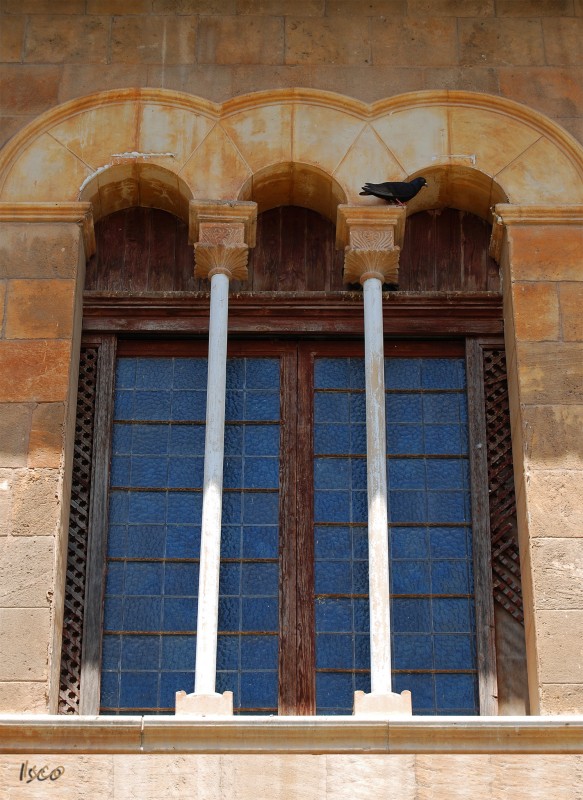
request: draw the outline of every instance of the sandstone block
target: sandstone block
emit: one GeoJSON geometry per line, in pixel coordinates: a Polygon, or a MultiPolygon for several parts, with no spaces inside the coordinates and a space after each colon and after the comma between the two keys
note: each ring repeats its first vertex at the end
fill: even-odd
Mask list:
{"type": "MultiPolygon", "coordinates": [[[[147,85],[188,92],[193,92],[195,87],[196,93],[215,102],[223,102],[239,92],[232,90],[232,78],[233,68],[229,66],[203,65],[189,65],[167,66],[149,65],[148,70],[148,78],[147,85]]],[[[257,67],[252,69],[256,69],[263,75],[264,68],[257,67]]]]}
{"type": "Polygon", "coordinates": [[[198,14],[212,15],[229,14],[235,13],[236,9],[236,0],[153,0],[152,11],[155,13],[173,13],[181,15],[198,14]]]}
{"type": "Polygon", "coordinates": [[[538,610],[537,615],[538,644],[540,679],[542,683],[583,684],[583,610],[538,610]]]}
{"type": "Polygon", "coordinates": [[[495,5],[494,0],[408,0],[408,14],[412,16],[418,15],[425,16],[480,17],[487,17],[495,15],[495,5]]]}
{"type": "Polygon", "coordinates": [[[376,20],[371,32],[372,48],[372,63],[376,65],[385,65],[406,67],[435,66],[450,66],[459,64],[457,48],[457,31],[455,18],[429,16],[422,18],[404,18],[401,25],[395,25],[395,19],[389,18],[376,20]]]}
{"type": "MultiPolygon", "coordinates": [[[[344,16],[402,16],[407,14],[407,3],[402,0],[369,0],[364,4],[357,0],[326,0],[326,7],[325,12],[326,16],[331,16],[335,15],[344,16]]],[[[296,6],[299,5],[295,3],[290,7],[294,9],[294,15],[300,16],[304,16],[303,12],[296,6]]]]}
{"type": "Polygon", "coordinates": [[[4,115],[0,114],[0,148],[13,136],[34,118],[34,116],[8,115],[4,115]]]}
{"type": "Polygon", "coordinates": [[[321,65],[309,67],[312,83],[322,89],[346,94],[366,102],[373,102],[389,95],[409,91],[415,91],[424,89],[426,77],[424,69],[403,68],[384,66],[338,66],[321,65]]]}
{"type": "Polygon", "coordinates": [[[107,63],[107,51],[109,22],[107,17],[85,16],[60,16],[52,14],[47,16],[41,15],[34,15],[29,18],[26,34],[24,60],[28,63],[88,63],[107,63]]]}
{"type": "Polygon", "coordinates": [[[198,38],[198,61],[202,64],[250,64],[263,65],[284,63],[284,20],[280,17],[242,16],[209,16],[200,18],[198,38]]]}
{"type": "Polygon", "coordinates": [[[45,470],[19,470],[14,473],[12,484],[11,525],[13,536],[54,536],[58,529],[60,518],[62,488],[59,471],[55,470],[43,469],[45,470]]]}
{"type": "MultiPolygon", "coordinates": [[[[119,0],[87,0],[86,14],[106,15],[131,14],[148,14],[152,9],[152,0],[124,0],[122,7],[119,0]]],[[[131,85],[128,81],[127,85],[131,85]]]]}
{"type": "Polygon", "coordinates": [[[496,13],[498,17],[511,16],[542,17],[550,16],[553,17],[557,16],[568,15],[572,14],[572,5],[571,0],[497,0],[496,5],[496,13]]]}
{"type": "Polygon", "coordinates": [[[533,66],[529,67],[511,66],[499,66],[500,93],[506,97],[524,103],[553,117],[570,116],[578,116],[583,100],[583,69],[577,67],[533,66]]]}
{"type": "Polygon", "coordinates": [[[415,765],[415,757],[406,755],[383,756],[371,755],[364,759],[358,755],[331,755],[326,757],[326,786],[325,797],[336,800],[357,800],[370,797],[393,797],[402,800],[416,800],[417,796],[415,765]]]}
{"type": "Polygon", "coordinates": [[[4,318],[6,293],[7,287],[5,281],[0,281],[0,331],[2,330],[4,318]]]}
{"type": "Polygon", "coordinates": [[[509,230],[510,254],[512,277],[514,281],[580,281],[583,264],[583,226],[529,226],[511,226],[509,230]]]}
{"type": "Polygon", "coordinates": [[[113,63],[136,64],[192,64],[196,59],[196,40],[197,18],[193,17],[174,18],[169,16],[157,16],[139,17],[135,16],[117,16],[113,18],[111,46],[111,59],[113,63]]]}
{"type": "Polygon", "coordinates": [[[488,19],[462,19],[458,21],[460,60],[463,65],[538,65],[544,63],[544,50],[541,26],[538,20],[532,19],[501,20],[492,18],[488,19]]]}
{"type": "Polygon", "coordinates": [[[561,315],[562,333],[564,341],[583,341],[583,281],[577,282],[563,282],[559,287],[559,298],[561,315]]]}
{"type": "Polygon", "coordinates": [[[52,589],[53,559],[53,537],[41,536],[43,537],[4,537],[0,546],[0,607],[33,608],[45,608],[50,605],[48,592],[52,589]]]}
{"type": "Polygon", "coordinates": [[[581,501],[583,494],[583,471],[555,470],[533,470],[527,478],[527,496],[530,538],[547,537],[583,537],[583,508],[581,501]]]}
{"type": "Polygon", "coordinates": [[[440,89],[463,90],[485,92],[492,94],[498,94],[498,73],[495,67],[440,67],[425,71],[425,89],[440,89]]]}
{"type": "Polygon", "coordinates": [[[11,532],[12,487],[12,482],[14,471],[9,469],[0,469],[0,537],[8,536],[11,532]]]}
{"type": "Polygon", "coordinates": [[[512,287],[514,314],[515,335],[520,341],[533,341],[558,340],[560,331],[559,316],[559,303],[556,283],[533,282],[531,283],[515,283],[512,287]]]}
{"type": "Polygon", "coordinates": [[[66,223],[55,225],[48,223],[23,223],[8,222],[0,224],[0,278],[76,278],[82,241],[80,228],[76,224],[66,223]]]}
{"type": "Polygon", "coordinates": [[[536,587],[536,603],[538,609],[583,609],[583,593],[580,589],[583,585],[583,538],[573,539],[536,539],[532,540],[531,558],[534,582],[536,587]]]}
{"type": "Polygon", "coordinates": [[[61,403],[44,403],[36,406],[33,411],[28,450],[28,466],[36,468],[60,468],[63,456],[65,413],[65,406],[61,403]]]}
{"type": "Polygon", "coordinates": [[[415,760],[415,774],[417,789],[415,800],[434,800],[434,798],[449,798],[453,800],[461,800],[467,798],[492,798],[494,779],[492,766],[489,757],[484,755],[472,756],[449,755],[439,757],[428,755],[418,755],[415,760]]]}
{"type": "Polygon", "coordinates": [[[516,342],[516,353],[521,403],[539,405],[545,404],[558,405],[576,404],[581,402],[581,388],[583,384],[583,366],[582,347],[578,344],[516,342]]]}
{"type": "Polygon", "coordinates": [[[9,14],[59,14],[63,15],[78,14],[83,14],[85,10],[85,0],[60,0],[56,2],[53,0],[3,0],[2,7],[3,12],[9,14]]]}
{"type": "Polygon", "coordinates": [[[540,689],[541,705],[541,714],[545,715],[556,714],[562,715],[583,714],[583,684],[543,684],[540,689]]]}
{"type": "Polygon", "coordinates": [[[26,465],[26,452],[28,447],[31,419],[31,407],[25,404],[11,403],[1,403],[0,408],[0,467],[22,467],[26,465]]]}
{"type": "Polygon", "coordinates": [[[144,64],[110,64],[106,65],[88,64],[64,64],[63,69],[63,74],[59,89],[59,103],[97,91],[120,88],[124,88],[128,86],[139,87],[150,85],[154,86],[159,84],[149,84],[148,79],[148,67],[144,64]]]}
{"type": "Polygon", "coordinates": [[[70,338],[72,334],[76,281],[72,280],[26,280],[12,280],[8,282],[8,291],[5,333],[6,339],[21,339],[70,338]]]}
{"type": "MultiPolygon", "coordinates": [[[[330,9],[330,4],[325,4],[325,0],[296,0],[292,3],[287,0],[236,0],[236,6],[235,13],[240,14],[248,14],[278,16],[293,14],[295,16],[323,16],[325,13],[329,15],[336,12],[330,9]]],[[[395,0],[384,0],[385,3],[391,3],[395,6],[395,0]]],[[[336,2],[332,4],[335,7],[342,4],[342,2],[336,2]]],[[[368,7],[374,4],[369,2],[368,7]]],[[[401,0],[396,0],[398,4],[401,0]]]]}
{"type": "Polygon", "coordinates": [[[583,405],[548,406],[524,406],[522,412],[522,420],[524,431],[525,452],[528,465],[534,468],[562,469],[583,469],[583,441],[581,434],[583,427],[583,405]]]}
{"type": "Polygon", "coordinates": [[[557,17],[543,19],[543,29],[546,63],[550,65],[583,65],[583,19],[570,17],[557,17]]]}
{"type": "Polygon", "coordinates": [[[64,402],[68,396],[71,354],[71,343],[66,340],[34,340],[25,342],[19,341],[0,341],[0,400],[7,402],[64,402]]]}
{"type": "Polygon", "coordinates": [[[0,61],[5,62],[21,62],[24,36],[24,25],[25,21],[24,17],[15,17],[4,18],[0,27],[0,61]]]}
{"type": "Polygon", "coordinates": [[[38,114],[54,106],[58,101],[58,90],[61,73],[61,67],[46,65],[32,66],[34,65],[14,64],[4,64],[0,76],[0,112],[6,114],[38,114]]]}
{"type": "MultiPolygon", "coordinates": [[[[35,682],[15,681],[0,682],[0,713],[48,713],[47,684],[42,681],[35,682]]],[[[8,781],[0,779],[0,785],[8,786],[8,781]]],[[[14,779],[14,772],[12,768],[10,778],[14,779]]],[[[0,764],[0,776],[3,768],[0,764]]]]}
{"type": "Polygon", "coordinates": [[[50,618],[49,609],[0,608],[0,641],[2,641],[2,659],[0,659],[0,681],[44,681],[47,675],[47,657],[50,634],[50,618]]]}

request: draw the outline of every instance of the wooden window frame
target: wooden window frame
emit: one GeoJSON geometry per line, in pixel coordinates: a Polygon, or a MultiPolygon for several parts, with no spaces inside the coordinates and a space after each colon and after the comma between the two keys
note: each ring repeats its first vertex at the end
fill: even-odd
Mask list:
{"type": "MultiPolygon", "coordinates": [[[[88,543],[79,713],[97,714],[100,682],[102,613],[108,501],[110,448],[113,414],[113,384],[116,355],[160,350],[152,337],[163,338],[165,354],[206,354],[208,321],[208,301],[201,297],[200,307],[177,299],[153,304],[120,298],[88,298],[84,343],[98,347],[98,373],[95,394],[95,426],[89,523],[91,532],[88,543]],[[182,339],[169,340],[169,334],[182,339]]],[[[489,529],[482,362],[484,345],[504,347],[501,338],[500,298],[466,295],[457,306],[448,298],[393,298],[385,304],[385,326],[389,335],[397,329],[401,337],[386,339],[385,355],[411,344],[410,351],[418,355],[421,343],[414,339],[431,327],[435,336],[424,352],[465,354],[467,367],[475,579],[476,632],[480,714],[496,714],[496,665],[489,529]],[[429,314],[420,326],[423,310],[429,314]]],[[[229,354],[272,355],[274,336],[282,359],[295,360],[294,345],[286,348],[285,335],[306,339],[304,364],[282,370],[282,419],[286,419],[286,432],[293,428],[310,441],[313,401],[309,359],[324,352],[346,355],[362,353],[362,298],[357,295],[344,299],[307,297],[296,306],[290,297],[278,306],[271,298],[244,298],[235,305],[234,324],[230,324],[229,354]],[[309,339],[315,336],[334,336],[338,341],[316,341],[310,351],[309,339]],[[235,334],[256,336],[260,330],[262,337],[238,342],[235,334]]],[[[280,676],[295,675],[293,680],[280,679],[279,714],[314,714],[315,702],[314,637],[300,637],[297,631],[313,630],[313,602],[302,602],[313,586],[313,548],[312,523],[309,504],[299,503],[298,496],[311,497],[311,487],[305,485],[311,472],[304,467],[310,454],[306,449],[283,462],[281,474],[280,511],[283,526],[294,515],[298,520],[295,537],[282,531],[280,618],[280,676]],[[298,551],[310,567],[297,574],[298,551]]],[[[296,433],[283,443],[287,453],[298,446],[296,433]]]]}

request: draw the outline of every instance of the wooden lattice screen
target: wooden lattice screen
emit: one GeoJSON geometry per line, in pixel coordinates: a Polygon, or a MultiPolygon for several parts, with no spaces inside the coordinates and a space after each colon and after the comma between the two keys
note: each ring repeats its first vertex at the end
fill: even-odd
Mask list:
{"type": "Polygon", "coordinates": [[[94,346],[81,348],[78,390],[71,500],[65,594],[59,701],[59,714],[79,714],[81,670],[89,517],[92,462],[93,433],[97,376],[98,348],[94,346]]]}
{"type": "Polygon", "coordinates": [[[516,521],[516,510],[511,443],[511,435],[505,355],[503,348],[484,348],[484,386],[487,444],[488,480],[492,553],[493,591],[495,600],[499,603],[515,618],[524,625],[524,618],[516,521]]]}

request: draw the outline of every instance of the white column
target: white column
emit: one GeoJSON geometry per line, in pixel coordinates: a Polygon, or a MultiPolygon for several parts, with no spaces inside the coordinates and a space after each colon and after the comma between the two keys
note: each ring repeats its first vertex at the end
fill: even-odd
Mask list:
{"type": "Polygon", "coordinates": [[[371,657],[371,691],[374,695],[391,693],[391,653],[390,630],[388,530],[386,458],[384,359],[382,302],[382,276],[366,273],[361,277],[364,297],[365,362],[367,456],[368,530],[369,564],[370,643],[371,657]]]}
{"type": "Polygon", "coordinates": [[[215,693],[219,587],[224,447],[224,437],[229,280],[227,272],[216,270],[209,275],[211,281],[205,448],[198,609],[196,655],[195,694],[210,695],[215,693]]]}

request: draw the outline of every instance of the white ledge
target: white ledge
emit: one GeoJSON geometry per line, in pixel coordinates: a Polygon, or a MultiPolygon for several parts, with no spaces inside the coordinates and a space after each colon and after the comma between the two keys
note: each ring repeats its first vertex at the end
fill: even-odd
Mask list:
{"type": "Polygon", "coordinates": [[[526,717],[417,717],[410,719],[371,719],[348,717],[236,717],[177,718],[173,716],[112,716],[108,717],[29,715],[0,715],[0,754],[62,753],[81,754],[139,753],[258,754],[331,754],[335,753],[418,754],[583,754],[583,716],[526,717]]]}

